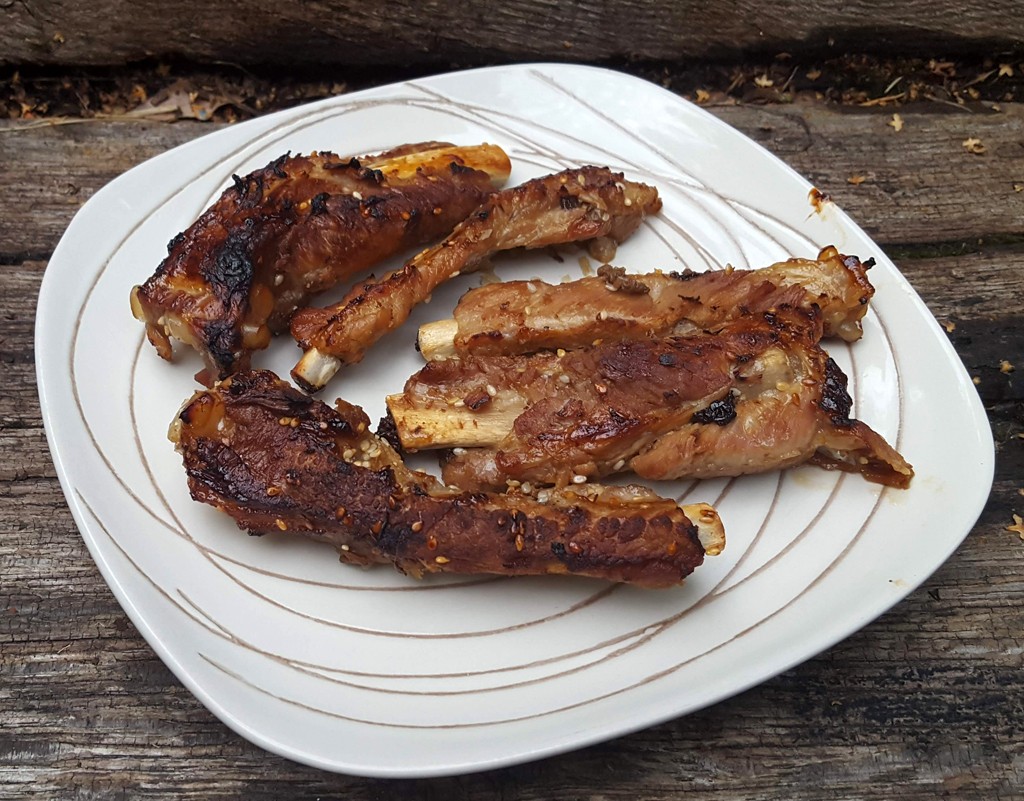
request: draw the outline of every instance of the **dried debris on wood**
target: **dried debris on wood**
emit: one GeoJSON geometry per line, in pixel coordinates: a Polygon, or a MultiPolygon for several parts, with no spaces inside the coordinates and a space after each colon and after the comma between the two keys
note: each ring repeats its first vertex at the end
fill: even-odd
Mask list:
{"type": "MultiPolygon", "coordinates": [[[[187,119],[229,122],[346,92],[425,74],[428,70],[332,68],[334,75],[312,77],[275,71],[250,71],[237,65],[225,64],[203,67],[157,64],[61,73],[42,68],[0,69],[0,116],[10,119],[95,118],[187,119]]],[[[891,108],[922,100],[959,108],[999,112],[999,103],[1016,100],[1024,88],[1024,63],[1002,59],[953,60],[923,59],[885,59],[864,55],[845,55],[812,63],[800,62],[788,53],[780,53],[773,59],[736,66],[710,63],[656,63],[625,61],[605,65],[652,80],[702,105],[789,103],[804,96],[839,105],[891,108]]]]}
{"type": "Polygon", "coordinates": [[[986,152],[986,148],[980,139],[973,137],[969,137],[962,142],[962,146],[969,153],[977,155],[982,155],[986,152]]]}
{"type": "Polygon", "coordinates": [[[37,120],[60,118],[93,119],[132,119],[150,121],[174,121],[184,119],[203,121],[232,122],[346,92],[349,88],[344,81],[307,81],[271,78],[263,79],[246,74],[172,69],[164,64],[145,69],[135,68],[68,75],[58,75],[41,72],[29,74],[16,70],[6,75],[0,70],[0,116],[10,119],[37,120]]]}

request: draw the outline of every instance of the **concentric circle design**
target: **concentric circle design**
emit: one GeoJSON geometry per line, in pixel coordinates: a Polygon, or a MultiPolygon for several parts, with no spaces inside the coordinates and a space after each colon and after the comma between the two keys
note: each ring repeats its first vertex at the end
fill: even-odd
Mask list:
{"type": "MultiPolygon", "coordinates": [[[[76,219],[51,262],[39,307],[40,380],[48,433],[69,502],[94,557],[129,614],[170,667],[224,721],[252,740],[289,757],[331,769],[370,775],[434,775],[516,762],[602,739],[704,706],[772,675],[855,630],[911,590],[951,552],[981,509],[991,475],[991,442],[967,429],[938,444],[928,434],[951,419],[985,420],[969,382],[927,311],[882,253],[835,207],[816,213],[806,202],[809,185],[756,145],[689,104],[647,83],[601,70],[544,65],[460,73],[334,99],[238,126],[173,151],[132,171],[98,194],[76,219]],[[828,346],[848,374],[857,413],[916,463],[915,487],[904,493],[880,489],[858,478],[808,468],[740,479],[658,485],[660,493],[715,503],[725,520],[729,546],[675,591],[649,592],[580,579],[406,578],[385,569],[362,570],[338,564],[328,547],[281,537],[247,538],[225,517],[188,499],[183,470],[165,437],[166,427],[193,389],[194,359],[161,364],[128,311],[128,289],[151,273],[167,240],[206,208],[235,174],[261,166],[284,151],[368,152],[420,138],[498,142],[513,157],[513,182],[586,162],[608,166],[659,186],[665,209],[620,249],[615,262],[633,270],[762,266],[790,255],[809,256],[828,243],[880,262],[871,276],[879,289],[863,342],[828,346]],[[936,502],[952,485],[972,496],[970,502],[942,517],[947,535],[935,536],[936,502]],[[934,386],[954,387],[953,400],[921,412],[907,400],[934,386]],[[929,368],[907,359],[910,342],[929,368]]],[[[468,275],[435,293],[434,300],[328,390],[375,413],[418,365],[411,346],[417,324],[449,314],[456,298],[476,280],[468,275]]],[[[496,269],[502,277],[570,278],[579,276],[578,253],[506,257],[496,269]]],[[[255,360],[285,376],[299,352],[282,340],[255,360]]]]}

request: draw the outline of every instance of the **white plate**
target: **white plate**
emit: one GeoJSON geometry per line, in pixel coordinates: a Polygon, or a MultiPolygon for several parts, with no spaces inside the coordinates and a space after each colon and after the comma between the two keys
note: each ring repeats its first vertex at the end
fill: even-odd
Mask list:
{"type": "MultiPolygon", "coordinates": [[[[45,272],[37,320],[38,376],[46,430],[63,489],[93,558],[134,623],[181,681],[226,724],[256,744],[300,762],[353,774],[399,777],[451,774],[525,761],[599,741],[693,711],[750,687],[810,657],[865,625],[914,589],[950,555],[975,522],[992,484],[993,448],[986,418],[972,383],[931,314],[879,248],[836,207],[812,208],[810,185],[766,151],[702,110],[651,84],[614,72],[574,66],[534,65],[472,71],[405,83],[332,99],[240,124],[175,149],[130,171],[99,192],[75,217],[45,272]],[[582,163],[605,164],[660,187],[665,209],[620,250],[615,262],[634,270],[762,266],[788,255],[810,256],[827,243],[878,263],[870,275],[878,290],[861,343],[828,347],[850,376],[856,414],[897,445],[918,471],[910,491],[886,490],[853,476],[812,469],[659,489],[717,503],[726,524],[729,545],[675,591],[640,591],[579,579],[408,580],[387,568],[364,570],[340,565],[328,547],[272,537],[248,538],[227,517],[189,500],[182,464],[164,435],[174,413],[195,388],[196,355],[185,351],[173,366],[159,360],[129,312],[128,289],[151,274],[171,237],[187,226],[237,174],[259,167],[282,153],[327,149],[353,155],[428,137],[468,144],[486,140],[505,146],[514,163],[513,182],[582,163]]],[[[412,345],[417,324],[449,315],[457,296],[481,279],[466,275],[434,295],[435,300],[323,393],[362,404],[373,418],[419,363],[412,345]]],[[[559,279],[582,274],[576,258],[535,254],[503,261],[498,274],[559,279]]],[[[254,361],[285,375],[300,351],[283,339],[254,361]]]]}

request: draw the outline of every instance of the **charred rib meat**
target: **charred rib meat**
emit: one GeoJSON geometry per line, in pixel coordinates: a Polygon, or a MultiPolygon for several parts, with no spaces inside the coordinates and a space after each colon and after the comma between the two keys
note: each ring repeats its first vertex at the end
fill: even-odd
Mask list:
{"type": "Polygon", "coordinates": [[[601,267],[598,275],[554,286],[538,280],[497,283],[470,290],[460,299],[452,318],[421,326],[418,341],[425,359],[471,354],[486,355],[528,353],[548,349],[581,347],[599,339],[643,339],[701,330],[713,330],[745,313],[755,313],[786,306],[808,308],[814,304],[821,310],[825,336],[835,336],[851,342],[861,337],[861,322],[874,291],[867,277],[867,266],[854,256],[841,255],[833,246],[823,249],[816,260],[790,259],[759,270],[669,273],[659,272],[627,276],[618,268],[601,267]]]}
{"type": "Polygon", "coordinates": [[[379,279],[358,284],[340,303],[321,309],[302,309],[292,318],[291,331],[306,353],[291,373],[297,382],[311,392],[322,387],[342,365],[358,362],[373,342],[405,321],[413,307],[427,299],[437,286],[454,275],[475,269],[492,254],[516,248],[541,248],[556,244],[606,238],[618,244],[635,231],[646,215],[655,213],[662,207],[656,188],[632,182],[606,168],[584,167],[537,179],[495,194],[455,229],[444,242],[421,253],[402,268],[379,279]]]}
{"type": "Polygon", "coordinates": [[[910,466],[868,426],[849,418],[851,404],[843,374],[818,345],[822,327],[818,310],[779,309],[742,317],[713,334],[613,342],[567,351],[520,356],[472,356],[431,362],[407,381],[404,393],[387,398],[403,448],[454,448],[443,464],[443,480],[466,489],[498,488],[510,481],[563,484],[578,476],[594,478],[630,469],[647,479],[732,476],[787,467],[806,461],[860,473],[870,480],[905,488],[913,475],[910,466]]]}
{"type": "Polygon", "coordinates": [[[171,337],[184,341],[203,355],[207,370],[197,378],[206,383],[248,366],[250,352],[267,347],[272,335],[286,329],[290,314],[310,297],[403,250],[442,237],[507,179],[511,167],[505,152],[494,146],[459,147],[431,141],[359,159],[343,159],[326,151],[305,156],[285,156],[235,182],[192,226],[169,242],[168,254],[152,277],[131,291],[132,313],[146,324],[148,338],[165,360],[172,357],[171,337]]]}
{"type": "Polygon", "coordinates": [[[410,575],[445,572],[511,575],[574,574],[651,587],[675,586],[699,564],[705,555],[718,553],[724,545],[722,526],[714,510],[704,504],[682,507],[641,487],[572,486],[537,498],[522,494],[469,494],[446,487],[430,476],[408,469],[389,445],[368,432],[369,421],[363,411],[340,400],[335,409],[296,390],[267,371],[240,373],[196,394],[185,406],[170,431],[183,457],[192,496],[229,514],[241,527],[258,534],[285,531],[328,542],[338,548],[343,561],[358,564],[390,563],[410,575]]]}

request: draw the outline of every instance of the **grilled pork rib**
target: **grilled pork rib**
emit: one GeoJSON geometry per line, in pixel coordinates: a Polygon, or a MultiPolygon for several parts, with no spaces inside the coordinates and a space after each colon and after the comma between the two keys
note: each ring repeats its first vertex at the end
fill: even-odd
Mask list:
{"type": "Polygon", "coordinates": [[[417,342],[425,359],[461,355],[510,355],[559,348],[570,349],[588,345],[596,339],[643,339],[717,328],[742,314],[786,306],[809,307],[816,304],[822,312],[825,335],[852,341],[861,338],[861,322],[874,291],[867,277],[867,265],[830,247],[823,249],[816,260],[790,259],[759,270],[725,270],[698,274],[693,272],[625,275],[620,268],[601,267],[599,275],[557,285],[536,281],[515,281],[481,286],[462,295],[452,318],[421,326],[417,342]]]}
{"type": "Polygon", "coordinates": [[[564,484],[577,476],[595,478],[630,469],[646,479],[733,476],[787,467],[806,461],[861,473],[869,480],[905,488],[913,474],[909,465],[868,426],[849,418],[851,403],[841,371],[817,344],[822,332],[818,310],[779,309],[736,319],[715,334],[613,342],[567,351],[519,356],[474,356],[430,362],[407,381],[404,392],[386,399],[401,443],[405,449],[454,448],[443,462],[443,480],[467,490],[499,488],[511,481],[564,484]]]}
{"type": "Polygon", "coordinates": [[[150,279],[131,290],[132,313],[146,324],[148,338],[164,359],[172,358],[171,336],[190,345],[202,354],[207,368],[198,378],[205,383],[247,367],[251,352],[267,347],[272,335],[286,329],[290,314],[314,295],[345,280],[385,258],[444,236],[509,177],[511,166],[505,153],[496,146],[457,147],[440,142],[404,146],[375,156],[346,160],[328,152],[283,157],[235,182],[193,225],[170,241],[167,256],[150,279]]]}
{"type": "Polygon", "coordinates": [[[662,207],[656,188],[629,181],[605,168],[584,167],[533,180],[495,194],[455,229],[444,242],[419,254],[400,270],[356,286],[341,302],[327,308],[299,310],[292,319],[291,332],[306,353],[291,374],[300,385],[312,392],[322,387],[342,365],[358,362],[375,341],[404,322],[414,306],[426,300],[438,285],[457,274],[475,269],[493,254],[515,248],[541,248],[557,244],[607,238],[619,244],[635,231],[646,215],[655,213],[662,207]]]}
{"type": "Polygon", "coordinates": [[[292,388],[268,371],[242,372],[192,396],[172,426],[170,435],[182,454],[193,499],[219,507],[252,533],[286,531],[328,542],[338,548],[343,561],[358,564],[390,563],[409,575],[443,572],[513,575],[574,574],[651,587],[675,586],[709,555],[719,553],[725,536],[715,510],[704,504],[682,507],[641,487],[576,486],[549,492],[543,500],[515,492],[504,494],[465,493],[446,487],[431,476],[408,469],[389,444],[368,432],[369,420],[360,409],[339,400],[335,409],[292,388]]]}

